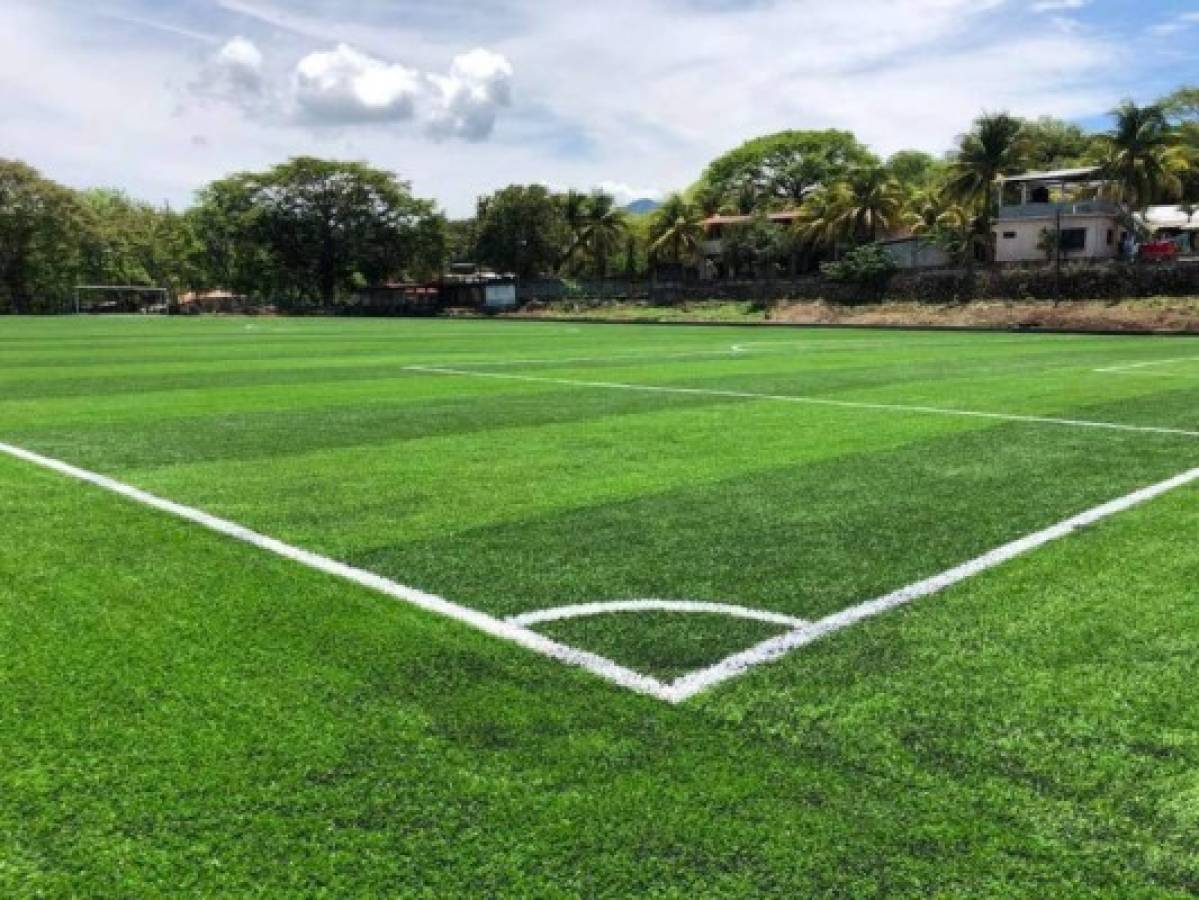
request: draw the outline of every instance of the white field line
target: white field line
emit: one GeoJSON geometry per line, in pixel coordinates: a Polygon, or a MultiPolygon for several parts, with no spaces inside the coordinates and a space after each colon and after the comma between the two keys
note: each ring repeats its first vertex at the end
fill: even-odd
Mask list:
{"type": "MultiPolygon", "coordinates": [[[[546,638],[513,621],[505,621],[363,570],[285,543],[191,507],[169,501],[101,475],[1,442],[0,453],[58,472],[303,565],[475,628],[482,632],[566,664],[582,668],[614,684],[677,705],[702,692],[748,672],[752,668],[775,661],[826,636],[941,591],[1112,516],[1199,480],[1199,467],[1168,480],[1117,499],[991,551],[971,561],[891,593],[810,623],[782,616],[794,630],[725,659],[711,667],[684,675],[668,685],[622,666],[609,659],[546,638]]],[[[548,621],[547,614],[579,609],[608,611],[636,600],[531,613],[517,618],[525,622],[548,621]]],[[[713,612],[745,608],[685,601],[658,601],[713,612]]]]}
{"type": "Polygon", "coordinates": [[[942,573],[829,616],[808,626],[766,641],[746,651],[731,656],[711,667],[682,676],[667,688],[667,700],[680,703],[716,685],[736,677],[757,666],[775,661],[797,649],[829,635],[917,600],[937,593],[1087,527],[1199,480],[1199,467],[1155,485],[1114,500],[1040,531],[995,549],[975,559],[942,573]]]}
{"type": "Polygon", "coordinates": [[[571,619],[621,613],[638,613],[659,611],[692,614],[714,614],[783,626],[792,629],[808,627],[811,623],[788,615],[728,604],[693,601],[642,599],[581,604],[529,612],[511,617],[507,621],[524,627],[571,619]]]}
{"type": "Polygon", "coordinates": [[[5,443],[0,443],[0,452],[10,456],[79,480],[276,555],[444,617],[458,621],[482,632],[566,664],[584,669],[616,685],[661,699],[667,699],[665,686],[659,681],[626,668],[606,658],[553,641],[528,629],[363,570],[285,543],[197,509],[167,500],[105,476],[5,443]]]}
{"type": "MultiPolygon", "coordinates": [[[[1093,370],[1098,373],[1115,374],[1146,374],[1162,376],[1164,373],[1144,373],[1143,369],[1172,364],[1199,360],[1197,356],[1192,357],[1165,359],[1099,368],[1093,370]]],[[[1172,375],[1166,377],[1177,377],[1172,375]]]]}
{"type": "Polygon", "coordinates": [[[455,368],[416,365],[403,368],[408,371],[438,375],[506,380],[589,388],[772,401],[838,408],[949,416],[1127,432],[1199,437],[1199,431],[1157,426],[1142,426],[1120,423],[1042,416],[968,410],[931,406],[843,400],[799,395],[780,395],[744,391],[675,387],[634,383],[585,380],[466,370],[455,368]]]}
{"type": "MultiPolygon", "coordinates": [[[[592,362],[631,362],[642,361],[651,362],[662,359],[704,358],[714,356],[735,356],[750,352],[734,347],[726,350],[702,350],[682,352],[654,352],[600,356],[507,359],[503,360],[461,361],[454,363],[455,366],[481,366],[498,367],[541,364],[566,364],[592,362]]],[[[427,364],[434,368],[441,366],[438,364],[427,364]]]]}

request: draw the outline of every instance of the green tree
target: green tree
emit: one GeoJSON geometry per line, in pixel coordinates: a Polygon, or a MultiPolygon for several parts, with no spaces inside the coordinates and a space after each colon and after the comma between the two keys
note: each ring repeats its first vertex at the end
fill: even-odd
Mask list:
{"type": "Polygon", "coordinates": [[[925,152],[917,150],[901,150],[889,157],[886,163],[886,170],[907,189],[912,190],[927,189],[943,180],[946,167],[944,162],[925,152]]]}
{"type": "Polygon", "coordinates": [[[478,207],[476,244],[479,260],[498,271],[515,273],[522,278],[532,278],[552,271],[557,267],[567,240],[567,228],[559,200],[543,185],[512,185],[482,199],[478,207]]]}
{"type": "Polygon", "coordinates": [[[722,242],[722,256],[727,269],[736,277],[750,272],[758,277],[774,274],[776,266],[783,261],[790,250],[786,232],[768,219],[765,213],[759,212],[748,221],[725,226],[722,242]]]}
{"type": "Polygon", "coordinates": [[[471,263],[478,261],[478,220],[473,218],[446,221],[446,248],[447,260],[452,262],[471,263]]]}
{"type": "Polygon", "coordinates": [[[649,234],[650,252],[653,259],[681,264],[696,261],[704,235],[701,212],[681,195],[676,193],[668,197],[660,208],[652,215],[649,234]]]}
{"type": "Polygon", "coordinates": [[[840,181],[815,191],[806,199],[793,226],[794,235],[801,246],[811,251],[834,251],[845,238],[846,211],[853,202],[847,183],[840,181]]]}
{"type": "Polygon", "coordinates": [[[188,218],[173,211],[168,207],[158,208],[131,198],[117,189],[93,189],[80,193],[80,201],[89,215],[89,231],[83,245],[84,277],[87,281],[100,284],[165,286],[177,292],[197,282],[195,235],[188,218]]]}
{"type": "Polygon", "coordinates": [[[1026,164],[1033,169],[1042,171],[1074,167],[1085,165],[1095,138],[1075,124],[1051,117],[1042,118],[1024,123],[1021,135],[1026,164]]]}
{"type": "Polygon", "coordinates": [[[580,251],[585,251],[590,259],[590,272],[600,279],[606,278],[612,256],[617,252],[628,232],[627,214],[617,206],[614,196],[598,190],[588,196],[584,209],[582,226],[575,238],[568,258],[573,257],[580,251]]]}
{"type": "Polygon", "coordinates": [[[428,277],[440,271],[445,255],[445,221],[431,202],[413,197],[409,185],[390,173],[358,163],[300,157],[261,173],[242,173],[212,184],[201,196],[201,204],[208,206],[201,217],[217,225],[217,255],[223,257],[220,267],[231,269],[238,281],[253,284],[252,294],[272,293],[279,300],[333,300],[343,291],[397,277],[428,277]]]}
{"type": "Polygon", "coordinates": [[[1181,87],[1157,103],[1169,116],[1183,120],[1199,120],[1199,86],[1190,85],[1181,87]]]}
{"type": "Polygon", "coordinates": [[[1199,203],[1199,87],[1189,86],[1180,88],[1159,102],[1177,128],[1178,145],[1175,155],[1181,157],[1186,163],[1184,170],[1178,173],[1181,183],[1181,194],[1185,204],[1199,203]]]}
{"type": "Polygon", "coordinates": [[[558,269],[568,265],[573,257],[583,246],[583,233],[587,224],[587,214],[589,199],[586,193],[572,189],[558,196],[558,202],[567,233],[567,238],[563,245],[558,262],[558,269]]]}
{"type": "Polygon", "coordinates": [[[887,168],[880,166],[869,166],[852,170],[844,182],[846,190],[840,195],[844,200],[842,232],[854,242],[874,242],[887,232],[897,228],[901,223],[906,204],[906,196],[901,184],[887,168]]]}
{"type": "Polygon", "coordinates": [[[1120,200],[1135,209],[1143,208],[1161,199],[1179,196],[1182,188],[1180,176],[1189,166],[1164,108],[1158,105],[1140,106],[1131,101],[1126,101],[1113,111],[1114,125],[1110,131],[1098,137],[1097,145],[1104,175],[1114,183],[1120,200]]]}
{"type": "MultiPolygon", "coordinates": [[[[971,130],[960,138],[958,148],[951,158],[950,170],[945,190],[949,199],[971,211],[977,228],[972,241],[984,246],[990,259],[992,244],[991,228],[995,210],[994,189],[999,178],[1022,171],[1026,165],[1026,152],[1023,140],[1023,124],[1021,120],[1005,113],[985,114],[976,120],[971,130]]],[[[972,262],[975,255],[971,252],[967,259],[972,262]]]]}
{"type": "Polygon", "coordinates": [[[787,131],[753,139],[713,161],[704,172],[698,189],[719,197],[722,205],[743,212],[780,206],[797,207],[812,191],[842,178],[854,167],[878,164],[878,160],[847,131],[827,130],[823,131],[787,131]]]}
{"type": "Polygon", "coordinates": [[[0,311],[6,307],[17,313],[56,308],[66,301],[78,276],[82,244],[87,232],[87,216],[75,193],[45,178],[34,169],[20,162],[0,159],[0,311]]]}

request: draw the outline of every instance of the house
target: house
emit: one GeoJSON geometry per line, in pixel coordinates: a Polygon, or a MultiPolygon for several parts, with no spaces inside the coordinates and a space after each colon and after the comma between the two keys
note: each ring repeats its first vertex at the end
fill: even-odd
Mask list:
{"type": "MultiPolygon", "coordinates": [[[[754,215],[714,215],[702,221],[705,237],[700,249],[704,262],[702,269],[705,277],[728,277],[732,274],[724,257],[725,239],[728,228],[753,223],[758,217],[754,215]]],[[[782,230],[790,230],[801,214],[798,209],[767,213],[764,219],[782,230]]]]}
{"type": "Polygon", "coordinates": [[[999,209],[994,225],[996,262],[1003,264],[1035,262],[1044,262],[1055,257],[1055,246],[1060,246],[1063,260],[1100,260],[1118,258],[1123,241],[1129,234],[1124,211],[1118,203],[1098,198],[1108,184],[1099,177],[1099,168],[1088,167],[1026,174],[1002,179],[998,187],[999,209]]]}

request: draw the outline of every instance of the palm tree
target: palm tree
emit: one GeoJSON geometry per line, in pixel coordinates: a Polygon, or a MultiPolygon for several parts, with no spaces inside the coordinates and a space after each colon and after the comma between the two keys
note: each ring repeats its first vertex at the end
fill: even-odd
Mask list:
{"type": "Polygon", "coordinates": [[[883,166],[867,166],[852,170],[846,180],[846,205],[842,212],[844,233],[852,239],[873,242],[878,239],[880,231],[885,232],[893,229],[901,220],[906,198],[901,183],[883,166]]]}
{"type": "Polygon", "coordinates": [[[903,218],[904,223],[914,236],[925,239],[941,247],[956,259],[963,258],[970,248],[972,236],[978,231],[977,216],[965,207],[948,201],[943,192],[931,190],[918,193],[910,201],[908,211],[903,218]]]}
{"type": "Polygon", "coordinates": [[[704,234],[700,211],[678,193],[669,196],[654,216],[650,229],[650,253],[655,259],[664,254],[672,263],[682,263],[697,256],[704,234]]]}
{"type": "Polygon", "coordinates": [[[566,245],[562,256],[559,261],[559,268],[564,267],[570,260],[573,255],[582,245],[582,233],[586,225],[587,215],[588,195],[572,189],[561,195],[559,200],[562,211],[562,217],[568,232],[566,245]]]}
{"type": "Polygon", "coordinates": [[[1164,109],[1159,105],[1139,106],[1131,101],[1126,101],[1112,113],[1115,119],[1113,130],[1096,138],[1100,149],[1103,175],[1114,183],[1120,201],[1135,209],[1143,209],[1161,196],[1177,194],[1181,187],[1179,175],[1188,168],[1187,161],[1177,142],[1175,132],[1164,109]]]}
{"type": "Polygon", "coordinates": [[[945,188],[947,199],[978,212],[976,240],[983,239],[990,257],[993,210],[992,191],[999,179],[1023,170],[1025,158],[1025,148],[1022,138],[1023,122],[1007,113],[985,114],[976,120],[971,131],[959,138],[959,147],[951,162],[949,178],[945,188]]]}
{"type": "Polygon", "coordinates": [[[809,249],[834,249],[845,236],[846,211],[852,207],[852,196],[845,182],[836,182],[831,185],[814,190],[805,201],[793,226],[793,232],[800,245],[809,249]]]}
{"type": "Polygon", "coordinates": [[[628,224],[625,212],[617,206],[613,196],[598,189],[587,197],[582,228],[576,242],[576,247],[585,247],[590,251],[599,279],[606,278],[609,258],[627,232],[628,224]]]}

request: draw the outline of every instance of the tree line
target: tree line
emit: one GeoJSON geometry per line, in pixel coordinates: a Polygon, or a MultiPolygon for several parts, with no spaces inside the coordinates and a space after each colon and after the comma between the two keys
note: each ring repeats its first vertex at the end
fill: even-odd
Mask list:
{"type": "Polygon", "coordinates": [[[182,212],[145,203],[113,189],[74,191],[53,182],[22,162],[0,160],[0,311],[55,311],[69,302],[77,284],[162,286],[178,292],[223,289],[291,308],[334,301],[364,287],[398,277],[428,279],[439,274],[445,256],[446,221],[433,202],[413,196],[409,185],[390,173],[358,163],[329,161],[302,157],[259,173],[242,173],[214,182],[198,192],[195,205],[182,212]]]}
{"type": "Polygon", "coordinates": [[[757,138],[715,159],[688,190],[672,195],[652,215],[630,215],[605,192],[554,191],[543,185],[511,185],[479,199],[473,218],[451,221],[395,174],[357,163],[301,157],[262,172],[236,174],[206,186],[184,212],[148,204],[111,189],[76,191],[55,183],[21,162],[0,160],[0,310],[29,311],[61,307],[78,283],[156,285],[180,291],[219,288],[286,307],[334,302],[372,284],[434,278],[453,262],[470,262],[525,278],[551,275],[583,278],[636,277],[663,266],[702,266],[703,220],[718,214],[748,218],[724,227],[722,249],[726,271],[780,274],[808,269],[843,248],[861,246],[898,231],[926,237],[968,263],[989,253],[997,180],[1027,170],[1096,166],[1128,213],[1155,203],[1199,204],[1199,88],[1189,86],[1147,106],[1126,102],[1113,111],[1111,128],[1095,134],[1058,119],[1023,120],[1005,113],[982,114],[943,157],[908,149],[882,160],[847,131],[788,131],[757,138]],[[784,210],[794,214],[791,228],[774,227],[767,216],[784,210]]]}

